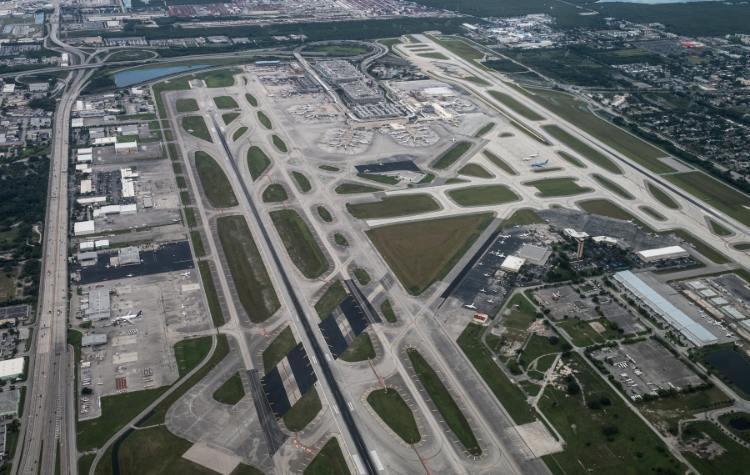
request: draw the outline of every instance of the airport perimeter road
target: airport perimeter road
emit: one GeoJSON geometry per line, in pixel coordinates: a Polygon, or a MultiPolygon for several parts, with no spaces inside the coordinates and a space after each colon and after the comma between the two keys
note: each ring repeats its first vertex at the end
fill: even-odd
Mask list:
{"type": "MultiPolygon", "coordinates": [[[[72,108],[83,84],[89,76],[89,72],[72,72],[68,88],[64,91],[56,111],[53,136],[45,224],[43,232],[43,253],[37,323],[36,342],[29,366],[31,374],[26,402],[26,419],[21,428],[20,441],[13,466],[14,473],[37,474],[55,473],[59,463],[60,473],[76,475],[77,471],[77,450],[75,446],[74,414],[70,414],[72,394],[68,383],[74,379],[69,373],[66,338],[68,298],[67,240],[68,232],[68,188],[69,121],[72,108]],[[58,453],[60,461],[55,460],[58,453]]],[[[59,20],[59,2],[54,3],[55,10],[50,19],[49,41],[61,49],[68,52],[75,61],[82,61],[84,55],[58,40],[59,20]]]]}

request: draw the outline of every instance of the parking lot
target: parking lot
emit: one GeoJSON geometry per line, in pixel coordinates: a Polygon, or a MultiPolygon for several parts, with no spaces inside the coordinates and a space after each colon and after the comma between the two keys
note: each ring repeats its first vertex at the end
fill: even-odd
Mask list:
{"type": "Polygon", "coordinates": [[[561,285],[563,286],[552,287],[536,290],[535,295],[538,301],[549,310],[549,317],[558,321],[568,318],[575,318],[585,321],[593,321],[603,317],[616,324],[626,334],[634,334],[642,332],[646,329],[626,307],[610,296],[599,295],[599,289],[598,285],[591,291],[583,286],[576,288],[571,285],[561,285]]]}
{"type": "Polygon", "coordinates": [[[591,353],[594,358],[603,362],[607,369],[622,386],[627,395],[633,400],[638,400],[645,394],[656,395],[658,390],[679,390],[691,385],[700,385],[704,381],[686,365],[678,359],[660,343],[653,339],[647,339],[627,345],[619,345],[613,348],[606,347],[591,353]]]}

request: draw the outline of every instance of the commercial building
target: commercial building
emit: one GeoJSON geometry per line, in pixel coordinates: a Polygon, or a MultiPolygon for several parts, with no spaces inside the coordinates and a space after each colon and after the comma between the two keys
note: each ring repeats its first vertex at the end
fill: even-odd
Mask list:
{"type": "Polygon", "coordinates": [[[689,257],[689,254],[683,247],[674,245],[676,246],[670,246],[659,248],[642,250],[637,252],[636,254],[643,262],[656,262],[666,260],[689,257]]]}
{"type": "Polygon", "coordinates": [[[670,302],[634,273],[630,271],[622,271],[614,274],[614,279],[636,299],[667,322],[671,326],[678,331],[689,341],[697,346],[703,346],[718,342],[718,338],[697,321],[690,317],[670,302]]]}
{"type": "Polygon", "coordinates": [[[20,400],[20,391],[18,388],[13,390],[6,390],[0,393],[0,418],[13,417],[18,414],[18,408],[20,400]]]}
{"type": "Polygon", "coordinates": [[[87,301],[83,298],[81,307],[83,312],[83,319],[87,321],[98,321],[108,319],[112,316],[111,315],[110,288],[100,287],[90,290],[87,301]]]}
{"type": "Polygon", "coordinates": [[[14,380],[23,376],[25,364],[25,357],[19,357],[11,359],[4,360],[0,360],[0,380],[14,380]]]}
{"type": "Polygon", "coordinates": [[[88,347],[105,345],[107,342],[107,334],[102,334],[93,333],[91,334],[85,335],[82,337],[81,344],[84,347],[88,347]]]}
{"type": "Polygon", "coordinates": [[[91,234],[95,232],[95,225],[93,220],[88,220],[90,221],[86,221],[78,222],[74,223],[74,235],[77,236],[91,234]]]}
{"type": "Polygon", "coordinates": [[[120,266],[129,265],[140,264],[140,255],[139,251],[137,247],[129,246],[130,247],[125,247],[118,250],[118,261],[120,266]]]}
{"type": "Polygon", "coordinates": [[[501,270],[508,272],[515,273],[519,272],[521,268],[525,263],[525,259],[515,256],[507,256],[501,265],[501,270]]]}

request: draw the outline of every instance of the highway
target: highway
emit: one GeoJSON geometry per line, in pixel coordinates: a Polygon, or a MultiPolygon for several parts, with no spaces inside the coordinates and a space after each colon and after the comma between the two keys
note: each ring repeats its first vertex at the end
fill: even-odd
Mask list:
{"type": "MultiPolygon", "coordinates": [[[[270,252],[271,256],[294,308],[303,326],[315,356],[321,368],[327,384],[334,398],[339,411],[359,454],[360,460],[368,474],[374,475],[378,473],[368,451],[361,433],[355,423],[348,405],[334,376],[323,351],[320,346],[307,316],[281,261],[275,248],[274,243],[262,223],[261,217],[245,182],[240,179],[241,189],[250,207],[254,219],[257,223],[263,238],[270,252]]],[[[235,174],[240,177],[240,171],[217,121],[212,116],[213,124],[228,160],[235,174]]]]}
{"type": "MultiPolygon", "coordinates": [[[[35,348],[30,361],[29,370],[31,374],[26,402],[26,422],[21,426],[20,440],[13,465],[13,472],[33,475],[39,473],[55,473],[57,462],[60,466],[60,473],[77,475],[77,450],[75,446],[75,412],[71,414],[72,394],[69,382],[73,380],[70,370],[66,339],[68,296],[68,186],[69,118],[74,103],[90,73],[83,71],[70,73],[68,85],[61,98],[56,111],[51,149],[47,206],[43,236],[43,253],[35,348]],[[60,462],[56,460],[59,445],[60,462]]],[[[59,3],[55,2],[47,40],[52,43],[52,48],[68,52],[73,60],[82,62],[84,57],[80,52],[61,42],[57,37],[59,26],[59,3]]]]}

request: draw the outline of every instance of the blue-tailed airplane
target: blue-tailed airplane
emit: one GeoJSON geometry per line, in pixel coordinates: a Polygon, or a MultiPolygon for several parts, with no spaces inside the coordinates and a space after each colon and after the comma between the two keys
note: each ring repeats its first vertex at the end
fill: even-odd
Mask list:
{"type": "Polygon", "coordinates": [[[549,159],[546,159],[548,160],[533,162],[531,165],[532,168],[542,168],[546,167],[549,161],[549,159]]]}

